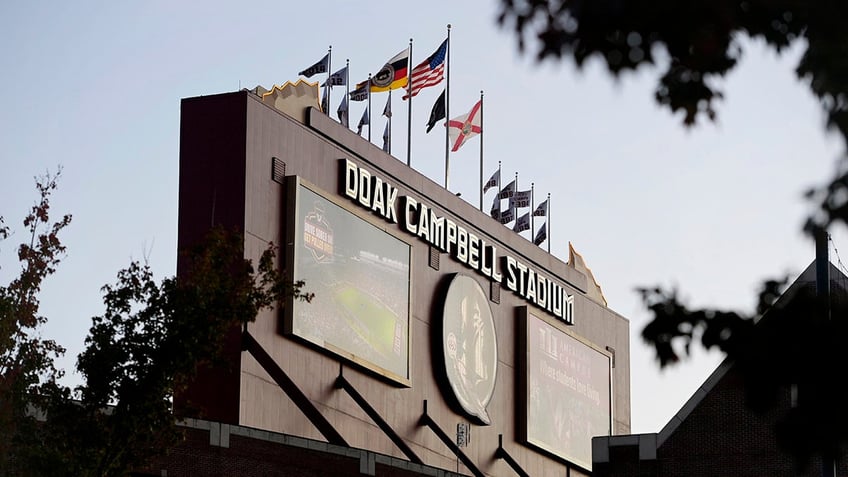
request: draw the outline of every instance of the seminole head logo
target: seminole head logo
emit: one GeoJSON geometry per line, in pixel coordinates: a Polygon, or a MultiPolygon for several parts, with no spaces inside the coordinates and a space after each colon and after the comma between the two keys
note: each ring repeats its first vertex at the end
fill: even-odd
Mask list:
{"type": "Polygon", "coordinates": [[[448,381],[453,392],[463,410],[484,424],[491,424],[486,408],[493,395],[497,371],[497,350],[495,330],[492,313],[487,298],[478,282],[469,276],[457,275],[451,281],[445,301],[443,319],[443,337],[444,359],[448,381]]]}

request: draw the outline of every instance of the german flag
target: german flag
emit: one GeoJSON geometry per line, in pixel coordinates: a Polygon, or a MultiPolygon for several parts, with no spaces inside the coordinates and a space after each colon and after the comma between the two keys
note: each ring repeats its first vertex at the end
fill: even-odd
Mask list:
{"type": "MultiPolygon", "coordinates": [[[[409,48],[406,48],[387,62],[376,74],[372,76],[370,90],[372,92],[383,92],[406,87],[408,83],[409,61],[409,48]]],[[[357,88],[365,83],[357,84],[357,88]]]]}

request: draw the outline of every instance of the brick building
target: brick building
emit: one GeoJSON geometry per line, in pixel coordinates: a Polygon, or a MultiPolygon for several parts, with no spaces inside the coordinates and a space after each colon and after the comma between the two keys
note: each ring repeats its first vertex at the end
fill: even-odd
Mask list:
{"type": "MultiPolygon", "coordinates": [[[[820,476],[833,475],[822,471],[821,456],[813,455],[807,463],[798,462],[781,444],[780,437],[786,426],[787,412],[794,408],[804,388],[794,385],[775,385],[767,375],[786,371],[782,367],[797,354],[811,355],[828,344],[805,339],[804,324],[796,321],[801,317],[811,319],[808,310],[801,309],[816,292],[817,269],[815,261],[798,277],[754,327],[764,345],[751,352],[757,355],[745,360],[762,370],[760,377],[744,370],[742,364],[726,360],[712,373],[680,410],[659,433],[598,437],[593,439],[594,475],[602,477],[731,476],[820,476]]],[[[832,319],[845,318],[848,278],[826,260],[829,276],[832,319]]],[[[832,362],[813,359],[805,374],[838,374],[832,362]]],[[[836,475],[848,475],[848,456],[844,448],[836,460],[836,475]]],[[[792,436],[798,443],[815,438],[811,434],[792,436]]],[[[838,379],[832,379],[833,386],[841,386],[838,379]]]]}

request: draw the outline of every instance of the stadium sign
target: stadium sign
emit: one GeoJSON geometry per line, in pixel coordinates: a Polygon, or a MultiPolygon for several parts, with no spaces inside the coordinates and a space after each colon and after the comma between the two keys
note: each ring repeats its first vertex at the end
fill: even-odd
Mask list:
{"type": "Polygon", "coordinates": [[[450,255],[453,259],[514,293],[530,303],[569,325],[574,325],[573,298],[557,281],[511,255],[499,256],[496,247],[448,217],[438,215],[432,206],[413,197],[399,194],[399,189],[383,178],[347,159],[340,159],[340,165],[342,194],[361,207],[366,209],[390,223],[396,224],[408,233],[450,255]]]}

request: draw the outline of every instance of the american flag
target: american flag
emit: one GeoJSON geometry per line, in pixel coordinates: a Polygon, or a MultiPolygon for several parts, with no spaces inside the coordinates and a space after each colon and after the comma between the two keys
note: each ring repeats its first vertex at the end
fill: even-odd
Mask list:
{"type": "Polygon", "coordinates": [[[439,84],[443,80],[445,63],[448,45],[447,38],[432,55],[413,69],[411,77],[411,90],[402,98],[405,100],[418,94],[421,89],[439,84]]]}

